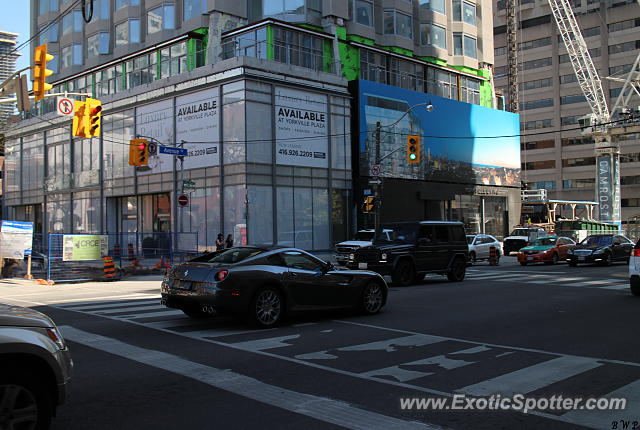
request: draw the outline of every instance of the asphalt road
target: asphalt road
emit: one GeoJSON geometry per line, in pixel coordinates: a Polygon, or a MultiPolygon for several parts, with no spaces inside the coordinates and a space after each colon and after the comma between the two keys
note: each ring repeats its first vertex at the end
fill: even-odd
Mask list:
{"type": "Polygon", "coordinates": [[[450,428],[457,429],[523,429],[622,428],[622,421],[640,422],[640,352],[637,329],[640,300],[629,293],[626,265],[616,264],[609,267],[542,265],[521,267],[509,256],[497,268],[481,263],[469,269],[464,283],[452,283],[435,276],[409,288],[392,287],[387,307],[378,316],[366,317],[347,312],[314,314],[287,320],[279,329],[255,330],[234,318],[218,318],[194,322],[179,312],[159,306],[158,278],[143,278],[128,282],[43,286],[8,281],[0,282],[0,295],[4,301],[35,307],[55,319],[71,347],[76,367],[71,395],[54,420],[53,429],[255,429],[332,429],[450,428]],[[560,394],[566,397],[621,397],[628,400],[625,411],[535,410],[531,412],[475,410],[407,410],[401,408],[401,398],[450,399],[454,393],[470,396],[511,396],[520,393],[536,399],[560,394]]]}

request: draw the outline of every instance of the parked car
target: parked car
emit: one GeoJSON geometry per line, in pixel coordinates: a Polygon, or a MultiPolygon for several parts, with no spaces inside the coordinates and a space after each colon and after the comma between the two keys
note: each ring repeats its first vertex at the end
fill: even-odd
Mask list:
{"type": "Polygon", "coordinates": [[[575,241],[571,238],[565,237],[546,236],[535,239],[527,246],[521,249],[517,256],[519,263],[523,265],[542,262],[546,264],[555,264],[559,261],[565,261],[567,258],[567,252],[576,245],[575,241]]]}
{"type": "Polygon", "coordinates": [[[635,296],[640,296],[640,239],[634,247],[634,248],[630,257],[629,265],[630,287],[631,293],[635,296]]]}
{"type": "Polygon", "coordinates": [[[73,364],[68,347],[53,321],[45,315],[32,309],[0,303],[0,428],[17,429],[47,429],[58,406],[64,403],[68,393],[73,364]]]}
{"type": "Polygon", "coordinates": [[[513,252],[518,252],[527,245],[530,241],[539,237],[546,236],[548,235],[547,231],[543,228],[539,227],[516,227],[510,234],[510,235],[503,240],[503,247],[504,255],[508,256],[513,252]]]}
{"type": "Polygon", "coordinates": [[[463,223],[452,222],[422,221],[418,222],[394,223],[383,226],[393,231],[391,241],[383,236],[375,237],[372,245],[358,249],[350,255],[347,264],[347,268],[372,270],[382,275],[390,275],[394,283],[406,286],[424,278],[425,274],[432,273],[446,275],[450,281],[462,281],[465,276],[468,257],[468,247],[463,223]]]}
{"type": "MultiPolygon", "coordinates": [[[[365,246],[371,246],[375,233],[375,229],[365,229],[363,230],[359,230],[356,234],[354,240],[341,242],[335,245],[335,259],[339,265],[345,265],[349,258],[349,254],[353,253],[355,250],[365,246]]],[[[387,229],[383,229],[381,234],[389,240],[391,239],[392,230],[387,229]]]]}
{"type": "Polygon", "coordinates": [[[502,244],[494,236],[483,234],[478,234],[474,235],[466,235],[469,249],[469,258],[472,264],[480,260],[489,260],[490,248],[495,247],[497,254],[497,259],[499,260],[502,254],[502,244]]]}
{"type": "Polygon", "coordinates": [[[199,318],[224,313],[247,314],[259,327],[273,327],[288,313],[320,309],[356,308],[366,314],[377,314],[387,302],[387,284],[381,276],[370,271],[350,270],[338,270],[332,265],[300,249],[277,246],[243,246],[230,248],[221,252],[207,254],[175,267],[165,277],[161,285],[162,303],[168,307],[182,310],[188,317],[199,318]]]}
{"type": "Polygon", "coordinates": [[[599,234],[588,236],[577,245],[569,250],[567,254],[567,261],[570,266],[574,267],[581,263],[596,263],[605,266],[612,262],[621,261],[628,262],[634,246],[630,240],[624,236],[615,234],[599,234]]]}

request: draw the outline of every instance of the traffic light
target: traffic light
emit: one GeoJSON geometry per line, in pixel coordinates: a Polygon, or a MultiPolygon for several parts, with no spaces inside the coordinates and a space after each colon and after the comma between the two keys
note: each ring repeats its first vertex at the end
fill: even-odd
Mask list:
{"type": "Polygon", "coordinates": [[[373,212],[375,208],[375,197],[371,196],[366,196],[363,202],[362,209],[363,212],[366,213],[373,212]]]}
{"type": "Polygon", "coordinates": [[[74,105],[74,114],[72,126],[72,132],[73,136],[82,137],[86,138],[91,136],[88,131],[87,122],[88,117],[87,114],[87,106],[85,102],[75,100],[74,105]]]}
{"type": "Polygon", "coordinates": [[[34,79],[33,86],[33,90],[36,101],[44,99],[45,93],[52,88],[51,84],[46,83],[46,78],[54,73],[53,71],[46,68],[47,62],[53,60],[54,56],[47,53],[47,44],[43,44],[35,48],[34,57],[33,75],[34,79]]]}
{"type": "Polygon", "coordinates": [[[147,139],[134,139],[130,140],[129,161],[129,165],[136,166],[144,166],[148,165],[149,157],[149,145],[147,139]]]}
{"type": "Polygon", "coordinates": [[[420,163],[420,136],[416,135],[408,135],[407,138],[407,162],[411,164],[412,163],[420,163]]]}
{"type": "Polygon", "coordinates": [[[85,113],[87,117],[87,122],[88,132],[89,136],[97,137],[100,135],[101,119],[101,114],[102,110],[101,101],[87,97],[86,102],[85,113]]]}

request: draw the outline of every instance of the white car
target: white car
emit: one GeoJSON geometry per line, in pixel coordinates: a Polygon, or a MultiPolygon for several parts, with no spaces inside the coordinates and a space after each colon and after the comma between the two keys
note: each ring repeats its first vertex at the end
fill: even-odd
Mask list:
{"type": "Polygon", "coordinates": [[[640,296],[640,240],[639,240],[632,251],[630,256],[629,263],[630,287],[631,291],[634,296],[640,296]]]}
{"type": "Polygon", "coordinates": [[[503,243],[503,247],[504,255],[508,256],[513,252],[517,252],[528,244],[532,240],[543,236],[547,236],[548,234],[543,228],[537,227],[516,227],[508,237],[504,238],[503,243]]]}
{"type": "MultiPolygon", "coordinates": [[[[374,229],[364,229],[357,232],[354,240],[341,242],[335,245],[335,256],[336,260],[339,265],[345,265],[349,259],[349,255],[357,249],[367,246],[371,246],[374,237],[375,231],[374,229]]],[[[382,232],[383,238],[389,241],[392,241],[391,235],[394,230],[388,229],[383,229],[382,232]]]]}
{"type": "Polygon", "coordinates": [[[479,260],[488,260],[489,258],[490,249],[492,246],[496,248],[498,261],[503,254],[502,245],[494,236],[483,234],[478,234],[474,235],[466,235],[469,249],[469,258],[472,264],[479,260]]]}

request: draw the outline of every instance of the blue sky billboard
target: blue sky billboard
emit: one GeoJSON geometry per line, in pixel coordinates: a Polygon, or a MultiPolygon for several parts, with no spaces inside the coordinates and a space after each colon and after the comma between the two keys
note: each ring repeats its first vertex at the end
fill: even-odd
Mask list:
{"type": "Polygon", "coordinates": [[[375,128],[378,120],[382,125],[380,152],[381,176],[385,177],[458,183],[520,187],[520,160],[519,115],[468,103],[363,80],[359,80],[359,163],[361,175],[369,176],[370,166],[376,162],[375,128]],[[421,135],[420,163],[408,164],[406,145],[408,135],[421,135]],[[413,106],[430,102],[434,109],[428,112],[423,105],[410,110],[413,106]],[[395,126],[384,126],[399,121],[395,126]],[[408,114],[402,117],[409,110],[408,114]]]}

